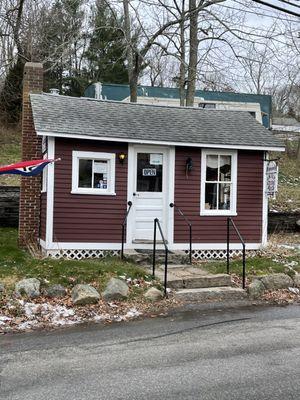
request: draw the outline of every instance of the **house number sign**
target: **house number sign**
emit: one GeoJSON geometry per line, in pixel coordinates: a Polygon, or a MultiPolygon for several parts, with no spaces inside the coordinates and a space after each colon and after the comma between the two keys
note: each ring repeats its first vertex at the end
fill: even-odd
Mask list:
{"type": "Polygon", "coordinates": [[[275,161],[270,161],[267,166],[266,175],[267,173],[266,180],[266,186],[267,194],[268,198],[275,198],[277,190],[278,190],[278,167],[275,161]]]}
{"type": "Polygon", "coordinates": [[[142,170],[143,177],[144,176],[156,176],[156,169],[154,168],[146,168],[142,170]]]}

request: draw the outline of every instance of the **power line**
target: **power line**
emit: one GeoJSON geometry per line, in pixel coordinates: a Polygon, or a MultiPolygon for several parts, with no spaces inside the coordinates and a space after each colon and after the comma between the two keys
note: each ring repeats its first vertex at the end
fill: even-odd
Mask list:
{"type": "Polygon", "coordinates": [[[291,10],[288,10],[284,8],[277,6],[273,4],[271,4],[262,0],[251,0],[259,4],[265,5],[266,6],[283,12],[297,17],[300,17],[300,14],[295,12],[291,10]]]}
{"type": "MultiPolygon", "coordinates": [[[[279,19],[278,15],[274,15],[262,13],[257,11],[251,11],[248,9],[246,9],[238,8],[222,4],[218,4],[218,7],[221,7],[234,10],[234,11],[238,11],[247,13],[248,14],[252,14],[258,16],[266,17],[268,18],[279,19]]],[[[295,23],[297,21],[295,20],[290,19],[286,18],[282,18],[281,16],[280,20],[283,21],[295,23]]],[[[235,2],[242,6],[244,6],[245,5],[239,2],[240,1],[235,0],[235,2]]]]}
{"type": "Polygon", "coordinates": [[[295,7],[300,8],[300,5],[298,4],[296,4],[287,0],[279,0],[279,1],[289,5],[293,7],[295,7]]]}

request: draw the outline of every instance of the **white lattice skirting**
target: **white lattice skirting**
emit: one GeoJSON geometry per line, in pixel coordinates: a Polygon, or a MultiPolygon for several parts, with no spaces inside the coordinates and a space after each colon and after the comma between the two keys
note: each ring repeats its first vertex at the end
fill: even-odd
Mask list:
{"type": "MultiPolygon", "coordinates": [[[[199,260],[220,259],[226,259],[227,253],[228,252],[225,249],[221,250],[193,250],[192,252],[192,256],[195,260],[199,260]]],[[[230,250],[229,253],[230,253],[230,257],[241,257],[242,255],[242,250],[230,250]]],[[[256,251],[254,250],[250,250],[246,251],[246,256],[250,257],[254,255],[256,251]]],[[[186,249],[186,254],[190,253],[186,249]]]]}
{"type": "MultiPolygon", "coordinates": [[[[46,255],[51,258],[58,259],[63,258],[76,260],[80,260],[90,258],[104,258],[108,256],[112,257],[115,256],[120,256],[120,250],[112,250],[72,249],[58,249],[56,250],[51,250],[45,251],[46,255]]],[[[226,259],[227,251],[223,249],[221,250],[193,250],[192,255],[194,260],[209,260],[226,259]]],[[[230,250],[230,257],[242,257],[242,250],[230,250]]],[[[252,256],[257,252],[254,250],[246,250],[247,258],[252,256]]],[[[184,252],[188,255],[188,249],[184,252]]]]}
{"type": "Polygon", "coordinates": [[[104,258],[108,256],[119,256],[120,252],[119,250],[104,250],[72,249],[68,249],[64,250],[60,249],[61,250],[49,250],[46,252],[48,257],[52,258],[57,259],[63,258],[76,260],[80,260],[90,258],[104,258]]]}

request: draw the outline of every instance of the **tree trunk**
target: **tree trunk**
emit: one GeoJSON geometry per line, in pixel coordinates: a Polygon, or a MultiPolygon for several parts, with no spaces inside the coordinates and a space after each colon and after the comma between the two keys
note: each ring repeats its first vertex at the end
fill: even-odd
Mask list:
{"type": "Polygon", "coordinates": [[[196,10],[197,5],[195,0],[189,0],[189,9],[191,13],[190,20],[190,26],[189,49],[189,54],[188,77],[187,87],[186,102],[186,106],[193,106],[194,102],[196,82],[197,63],[198,57],[198,47],[199,43],[198,38],[198,11],[192,12],[192,10],[196,10]]]}
{"type": "Polygon", "coordinates": [[[179,82],[179,88],[180,106],[185,106],[185,93],[186,75],[185,54],[185,21],[183,17],[184,15],[185,6],[185,2],[183,0],[182,3],[182,19],[180,23],[180,61],[179,82]]]}
{"type": "MultiPolygon", "coordinates": [[[[137,76],[138,69],[138,65],[134,65],[134,55],[132,45],[131,30],[131,26],[129,8],[129,0],[123,0],[124,20],[124,33],[126,45],[126,54],[127,60],[128,76],[130,92],[130,102],[137,102],[137,92],[138,74],[137,76]]],[[[138,64],[138,61],[135,63],[138,64]]]]}

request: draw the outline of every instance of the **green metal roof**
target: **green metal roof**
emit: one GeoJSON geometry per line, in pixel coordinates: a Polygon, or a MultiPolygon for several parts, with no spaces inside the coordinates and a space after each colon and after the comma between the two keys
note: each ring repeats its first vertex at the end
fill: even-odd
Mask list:
{"type": "MultiPolygon", "coordinates": [[[[270,95],[262,95],[242,93],[196,90],[195,96],[204,98],[204,100],[211,101],[225,101],[240,102],[259,103],[261,107],[263,124],[266,128],[270,128],[270,120],[272,108],[272,99],[270,95]]],[[[138,86],[138,96],[179,99],[179,92],[178,88],[168,88],[145,86],[138,86]]],[[[102,95],[108,100],[121,101],[130,96],[129,86],[120,84],[102,84],[102,95]]],[[[93,83],[86,88],[84,96],[87,97],[95,98],[95,87],[93,83]]]]}

